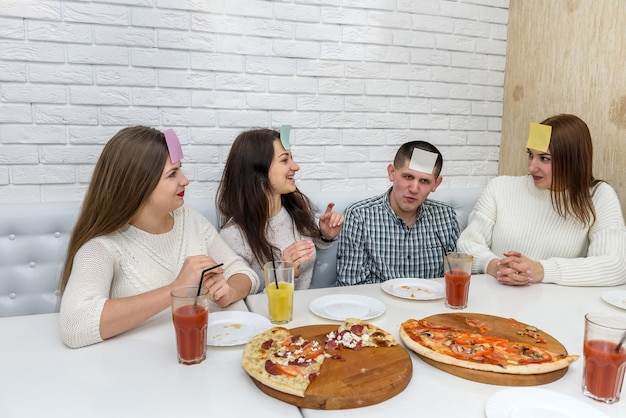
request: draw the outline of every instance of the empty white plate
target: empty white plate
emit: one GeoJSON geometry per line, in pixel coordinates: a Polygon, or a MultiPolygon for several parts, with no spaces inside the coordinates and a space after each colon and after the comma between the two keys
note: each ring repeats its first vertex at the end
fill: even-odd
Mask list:
{"type": "Polygon", "coordinates": [[[270,320],[255,313],[240,311],[219,311],[209,313],[209,317],[207,333],[207,345],[214,346],[231,346],[245,344],[252,337],[272,327],[270,320]]]}
{"type": "Polygon", "coordinates": [[[378,299],[366,296],[350,294],[336,294],[319,297],[310,303],[309,308],[314,314],[327,319],[342,321],[348,318],[355,318],[363,320],[367,320],[375,318],[383,314],[385,310],[385,305],[378,299]]]}
{"type": "Polygon", "coordinates": [[[381,283],[381,289],[390,295],[406,299],[417,300],[433,300],[443,298],[445,294],[445,286],[441,283],[432,279],[408,278],[400,278],[396,279],[390,280],[381,283]]]}
{"type": "Polygon", "coordinates": [[[527,417],[542,418],[608,418],[606,414],[592,406],[578,399],[556,392],[538,388],[521,387],[502,390],[491,396],[486,404],[485,410],[487,418],[523,418],[527,417]]]}
{"type": "Polygon", "coordinates": [[[626,290],[610,290],[602,293],[601,298],[608,303],[619,308],[626,309],[626,290]]]}

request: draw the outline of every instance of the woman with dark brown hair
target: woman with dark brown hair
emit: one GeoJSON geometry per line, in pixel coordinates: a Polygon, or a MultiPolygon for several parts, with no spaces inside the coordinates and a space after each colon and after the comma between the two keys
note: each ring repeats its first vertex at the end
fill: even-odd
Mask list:
{"type": "Polygon", "coordinates": [[[189,182],[181,170],[182,149],[173,130],[163,132],[147,127],[138,126],[123,129],[110,139],[104,148],[95,167],[78,219],[71,236],[61,281],[62,298],[60,312],[62,339],[67,346],[75,348],[99,342],[131,329],[170,306],[170,290],[185,285],[198,285],[202,271],[219,263],[225,264],[205,274],[203,283],[209,290],[209,297],[220,306],[226,306],[245,297],[258,277],[223,241],[208,220],[192,209],[183,206],[185,189],[189,182]]]}
{"type": "MultiPolygon", "coordinates": [[[[333,203],[329,204],[317,223],[312,205],[308,198],[297,189],[294,177],[299,168],[292,158],[291,152],[282,143],[288,144],[288,138],[282,138],[278,131],[267,129],[260,129],[243,132],[235,139],[229,154],[218,191],[216,204],[220,214],[221,236],[233,249],[249,263],[259,276],[263,277],[263,265],[273,259],[294,262],[296,269],[296,289],[310,288],[317,247],[328,248],[340,232],[344,219],[342,215],[332,211],[333,203]]],[[[260,292],[265,286],[259,282],[257,287],[253,287],[252,292],[260,292]]]]}
{"type": "Polygon", "coordinates": [[[501,176],[491,180],[470,215],[468,227],[462,232],[457,244],[458,250],[474,255],[474,273],[488,273],[506,285],[524,285],[540,282],[574,286],[609,286],[626,283],[626,230],[619,200],[613,188],[605,182],[594,178],[592,169],[593,149],[590,132],[584,121],[574,115],[560,114],[549,118],[537,125],[539,130],[546,132],[545,140],[537,141],[530,135],[527,147],[529,175],[519,177],[501,176]]]}

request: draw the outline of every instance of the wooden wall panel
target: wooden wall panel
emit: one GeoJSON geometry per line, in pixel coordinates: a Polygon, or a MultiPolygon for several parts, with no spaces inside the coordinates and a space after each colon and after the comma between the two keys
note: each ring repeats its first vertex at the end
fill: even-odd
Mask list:
{"type": "Polygon", "coordinates": [[[502,136],[499,174],[519,175],[527,173],[525,148],[528,132],[529,122],[539,122],[549,116],[560,113],[572,113],[582,118],[589,125],[594,145],[594,175],[609,182],[618,192],[622,205],[622,210],[626,213],[626,67],[626,0],[510,0],[504,95],[502,136]]]}

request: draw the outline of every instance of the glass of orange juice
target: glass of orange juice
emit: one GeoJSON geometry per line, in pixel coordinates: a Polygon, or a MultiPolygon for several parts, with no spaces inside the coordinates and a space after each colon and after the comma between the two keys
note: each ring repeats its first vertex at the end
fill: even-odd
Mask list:
{"type": "Polygon", "coordinates": [[[274,324],[284,324],[292,320],[295,271],[293,263],[281,261],[272,261],[264,264],[265,288],[268,298],[269,319],[274,324]]]}

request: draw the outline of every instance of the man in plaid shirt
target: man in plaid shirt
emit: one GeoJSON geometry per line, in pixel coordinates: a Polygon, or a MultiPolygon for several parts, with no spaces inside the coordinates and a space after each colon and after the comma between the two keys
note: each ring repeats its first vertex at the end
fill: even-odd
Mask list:
{"type": "Polygon", "coordinates": [[[443,277],[443,257],[442,242],[448,252],[455,251],[459,228],[454,209],[447,204],[427,199],[430,193],[435,191],[442,181],[440,174],[443,163],[442,155],[436,147],[424,141],[412,141],[402,145],[396,154],[393,164],[389,164],[387,171],[392,187],[384,193],[352,204],[346,209],[344,226],[339,238],[337,253],[337,280],[339,285],[350,285],[382,282],[390,279],[410,277],[415,278],[428,278],[443,277]]]}

